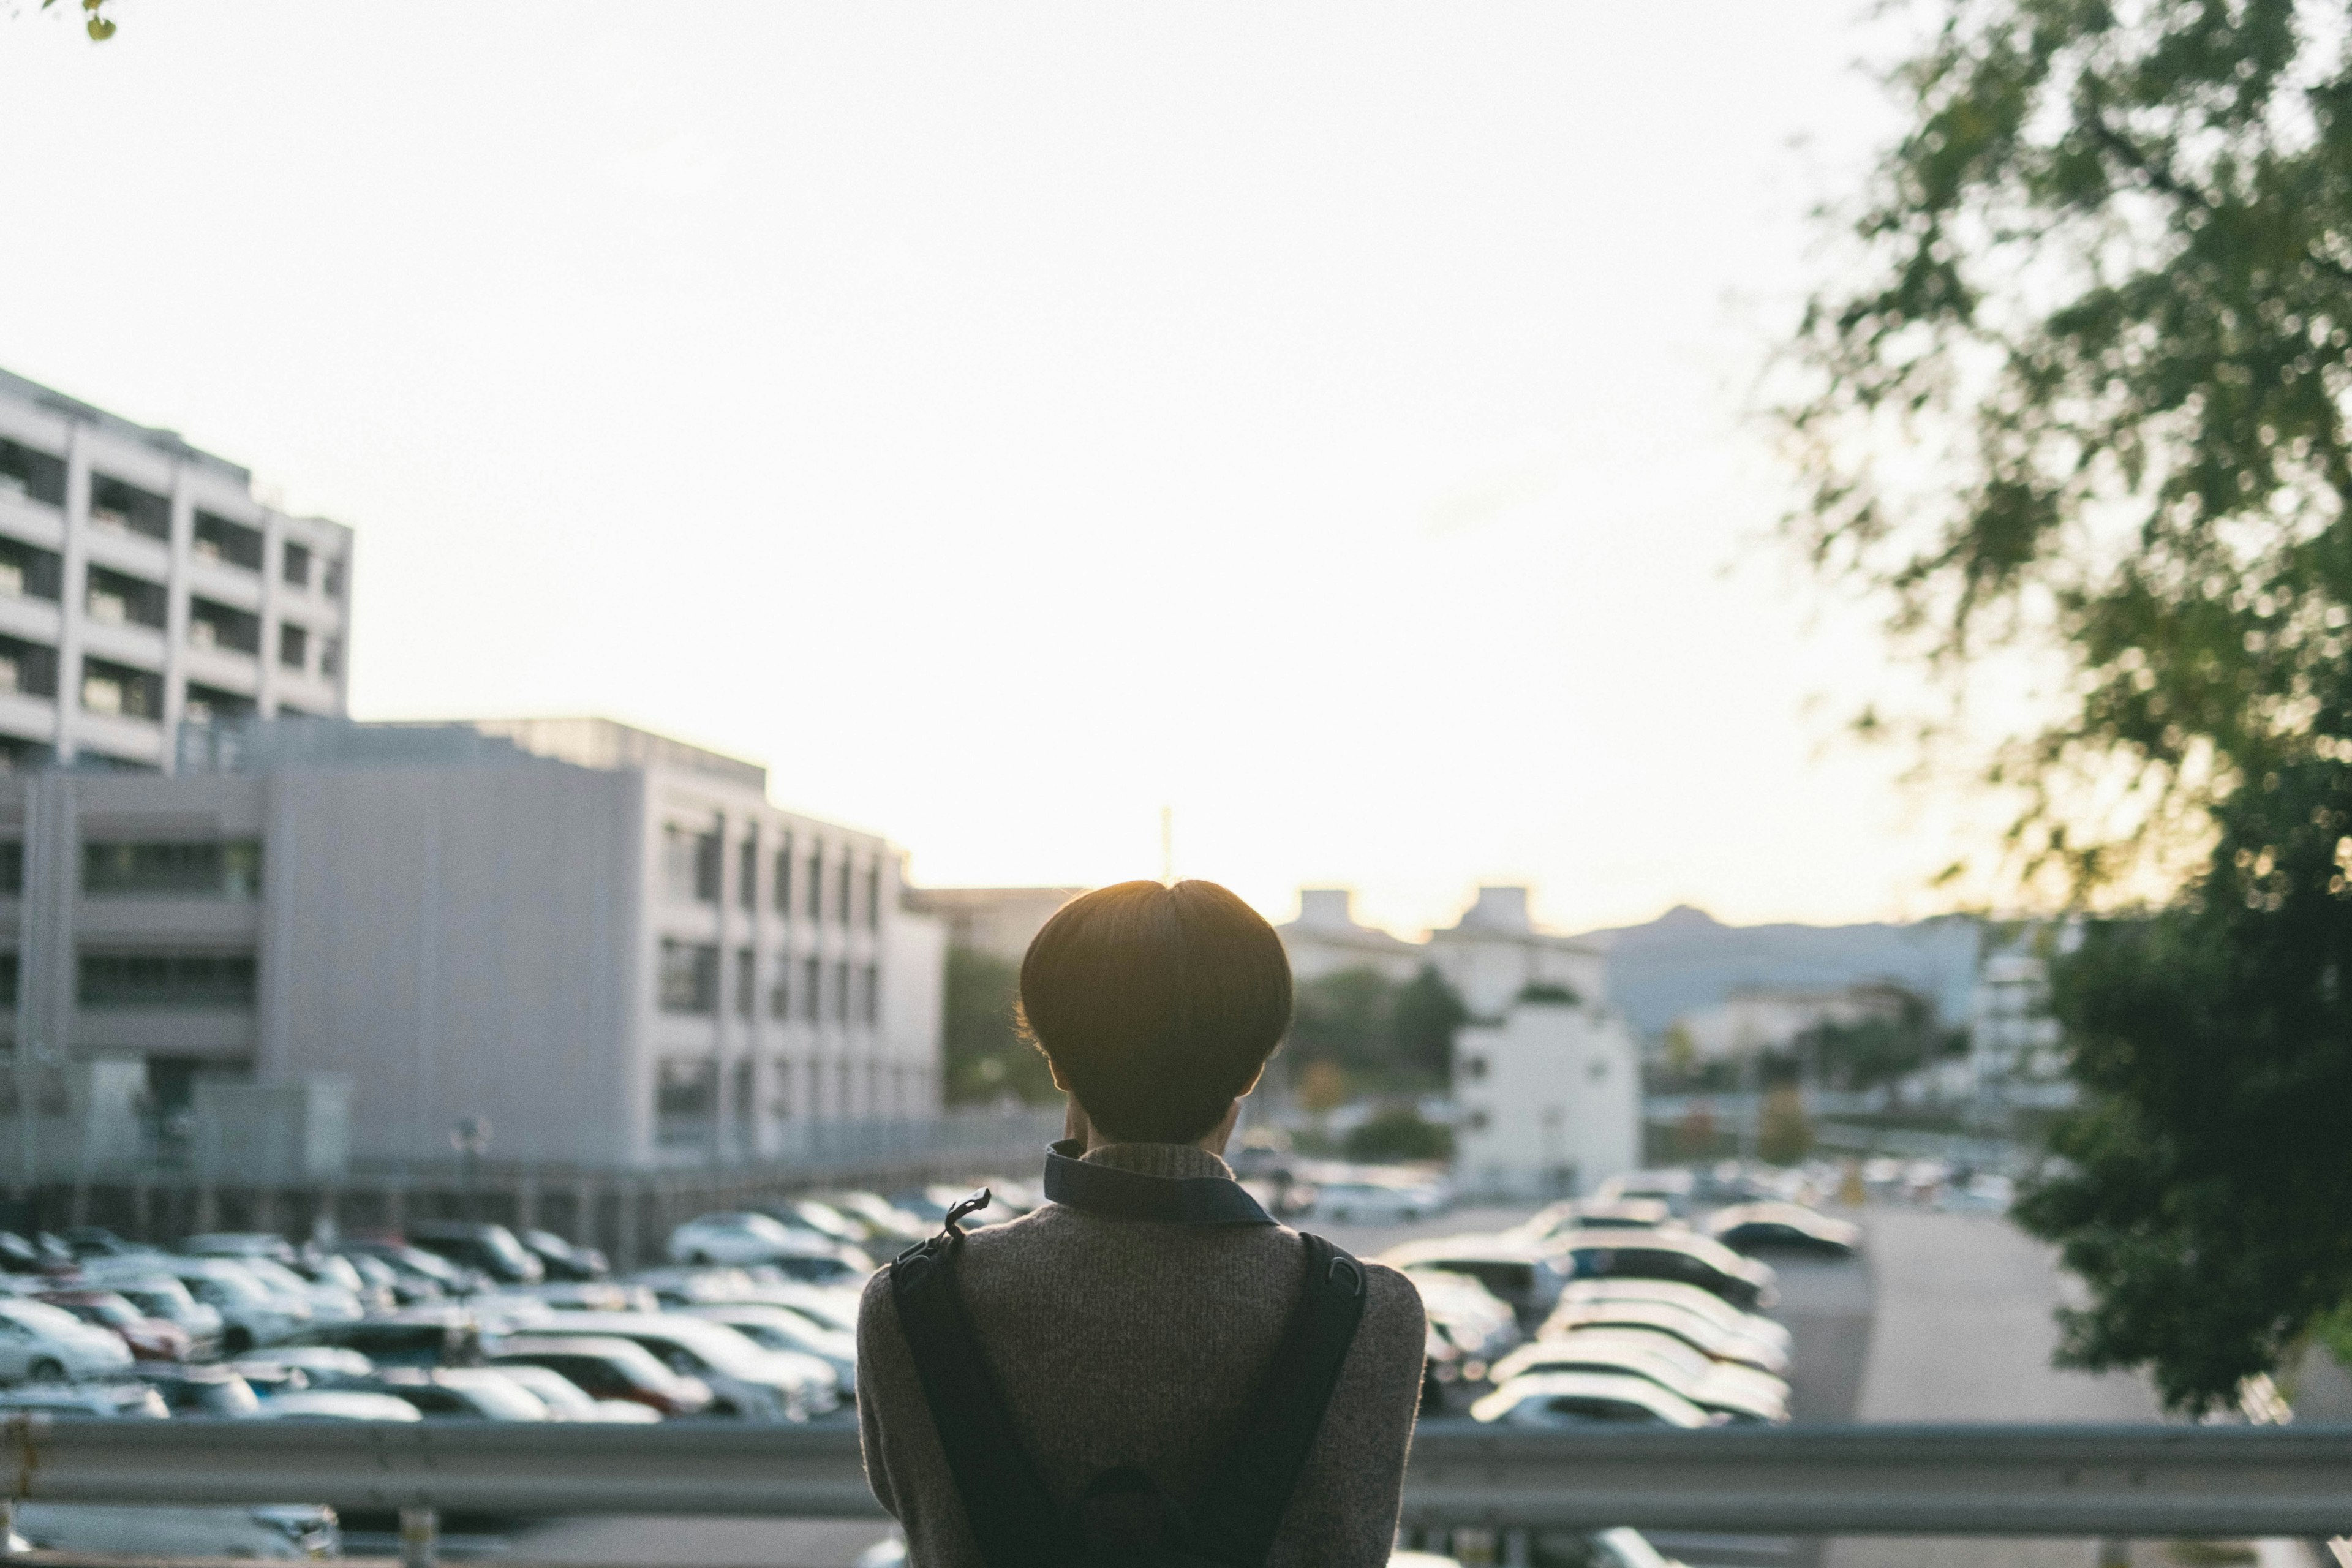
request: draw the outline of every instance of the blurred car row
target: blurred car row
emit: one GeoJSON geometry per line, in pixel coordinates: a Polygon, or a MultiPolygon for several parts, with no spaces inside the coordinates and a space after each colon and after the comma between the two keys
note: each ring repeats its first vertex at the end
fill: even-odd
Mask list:
{"type": "Polygon", "coordinates": [[[1776,1273],[1759,1253],[1847,1257],[1862,1243],[1859,1226],[1779,1195],[1760,1181],[1672,1170],[1618,1178],[1588,1198],[1549,1205],[1507,1230],[1407,1241],[1379,1258],[1413,1279],[1430,1318],[1423,1407],[1433,1414],[1464,1405],[1475,1421],[1537,1428],[1608,1423],[1697,1427],[1733,1422],[1780,1424],[1789,1420],[1790,1334],[1764,1313],[1777,1301],[1776,1273]]]}

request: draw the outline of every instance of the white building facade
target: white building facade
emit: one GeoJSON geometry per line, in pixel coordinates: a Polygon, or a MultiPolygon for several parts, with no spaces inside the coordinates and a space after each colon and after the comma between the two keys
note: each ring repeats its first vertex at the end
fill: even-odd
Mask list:
{"type": "Polygon", "coordinates": [[[1466,1026],[1455,1037],[1453,1092],[1457,1106],[1455,1177],[1465,1192],[1497,1199],[1566,1197],[1590,1192],[1603,1180],[1642,1166],[1642,1092],[1638,1043],[1629,1026],[1596,1000],[1574,1004],[1533,1000],[1515,1004],[1496,1021],[1466,1026]]]}
{"type": "Polygon", "coordinates": [[[340,715],[345,711],[352,539],[350,529],[322,519],[290,517],[257,500],[245,468],[0,371],[0,765],[16,769],[50,765],[172,772],[178,727],[286,715],[340,715]]]}
{"type": "Polygon", "coordinates": [[[446,1162],[460,1119],[488,1119],[496,1159],[614,1170],[728,1163],[791,1155],[816,1123],[926,1117],[937,1113],[943,935],[937,922],[900,909],[901,854],[879,836],[773,808],[762,768],[600,720],[397,726],[302,720],[208,733],[176,777],[52,773],[0,784],[0,834],[14,839],[15,887],[0,879],[0,932],[16,946],[13,1036],[67,1061],[138,1059],[156,1103],[184,1100],[198,1078],[349,1084],[351,1153],[362,1162],[446,1162]]]}
{"type": "Polygon", "coordinates": [[[1423,946],[1358,922],[1353,916],[1351,889],[1332,888],[1300,889],[1298,918],[1276,929],[1284,943],[1295,981],[1307,982],[1355,969],[1370,969],[1394,982],[1411,981],[1430,960],[1429,951],[1423,946]]]}

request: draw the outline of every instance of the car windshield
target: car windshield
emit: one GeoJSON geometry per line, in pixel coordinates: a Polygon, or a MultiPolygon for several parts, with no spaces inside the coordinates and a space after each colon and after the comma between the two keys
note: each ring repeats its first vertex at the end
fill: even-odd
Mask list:
{"type": "Polygon", "coordinates": [[[274,1259],[257,1257],[247,1257],[237,1259],[240,1268],[268,1288],[286,1293],[300,1295],[308,1291],[308,1283],[293,1270],[274,1259]]]}
{"type": "Polygon", "coordinates": [[[521,1386],[558,1415],[577,1417],[593,1415],[596,1403],[561,1373],[544,1366],[517,1363],[501,1366],[502,1373],[521,1386]]]}
{"type": "Polygon", "coordinates": [[[634,1386],[641,1388],[664,1388],[672,1384],[674,1375],[654,1353],[632,1340],[600,1340],[591,1348],[577,1348],[559,1343],[542,1348],[522,1341],[499,1358],[551,1365],[559,1372],[567,1372],[568,1363],[594,1362],[604,1363],[634,1386]]]}
{"type": "Polygon", "coordinates": [[[196,1276],[185,1281],[197,1299],[216,1306],[246,1306],[267,1304],[270,1294],[254,1279],[239,1270],[224,1270],[196,1276]]]}
{"type": "Polygon", "coordinates": [[[498,1420],[544,1421],[549,1418],[549,1406],[529,1391],[499,1373],[451,1379],[455,1390],[488,1418],[498,1420]]]}
{"type": "Polygon", "coordinates": [[[88,1300],[71,1304],[66,1310],[85,1321],[111,1327],[124,1327],[142,1321],[142,1314],[126,1300],[117,1294],[88,1300]]]}
{"type": "Polygon", "coordinates": [[[690,1320],[663,1321],[657,1330],[627,1334],[665,1359],[675,1350],[683,1350],[698,1363],[727,1375],[764,1378],[771,1369],[760,1346],[740,1332],[723,1324],[690,1320]]]}

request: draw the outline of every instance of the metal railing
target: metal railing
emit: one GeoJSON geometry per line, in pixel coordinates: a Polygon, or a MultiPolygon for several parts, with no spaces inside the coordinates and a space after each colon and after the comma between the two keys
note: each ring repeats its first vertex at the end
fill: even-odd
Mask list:
{"type": "MultiPolygon", "coordinates": [[[[1425,1422],[1416,1433],[1402,1506],[1405,1525],[1598,1529],[1614,1526],[1752,1533],[2198,1537],[2328,1536],[2352,1522],[2352,1426],[1802,1426],[1759,1430],[1512,1432],[1452,1420],[1425,1422]]],[[[0,1426],[0,1488],[16,1500],[66,1502],[311,1503],[403,1513],[412,1563],[428,1562],[435,1512],[533,1515],[631,1513],[846,1518],[877,1516],[852,1426],[268,1423],[195,1419],[154,1424],[32,1415],[0,1426]]]]}

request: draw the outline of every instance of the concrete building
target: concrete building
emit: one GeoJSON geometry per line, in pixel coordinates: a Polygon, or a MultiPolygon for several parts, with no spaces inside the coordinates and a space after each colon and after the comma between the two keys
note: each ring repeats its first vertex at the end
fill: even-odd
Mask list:
{"type": "Polygon", "coordinates": [[[1795,991],[1756,988],[1740,989],[1720,1002],[1675,1020],[1697,1061],[1741,1060],[1769,1051],[1785,1051],[1807,1033],[1827,1025],[1851,1026],[1874,1020],[1900,1024],[1913,1010],[1925,1010],[1927,1003],[1902,986],[1872,982],[1830,990],[1795,991]]]}
{"type": "Polygon", "coordinates": [[[1497,1020],[1466,1026],[1456,1035],[1453,1090],[1457,1104],[1455,1177],[1466,1192],[1495,1198],[1561,1197],[1588,1192],[1610,1176],[1641,1167],[1642,1098],[1638,1042],[1624,1020],[1594,998],[1579,1004],[1533,1000],[1514,1003],[1497,1020]]]}
{"type": "Polygon", "coordinates": [[[143,427],[22,379],[0,372],[0,767],[70,766],[171,772],[178,728],[279,715],[340,715],[344,713],[352,542],[350,530],[324,519],[290,517],[255,500],[248,470],[188,446],[172,432],[143,427]]]}
{"type": "Polygon", "coordinates": [[[1356,969],[1370,969],[1394,982],[1410,981],[1431,958],[1425,947],[1354,921],[1351,890],[1346,889],[1301,889],[1298,918],[1276,928],[1284,942],[1296,980],[1302,983],[1356,969]]]}
{"type": "Polygon", "coordinates": [[[982,952],[1017,966],[1037,931],[1064,904],[1088,889],[1077,887],[957,887],[907,889],[908,908],[940,921],[950,946],[982,952]]]}
{"type": "Polygon", "coordinates": [[[2080,928],[2067,925],[2053,931],[2029,928],[2023,938],[1987,954],[1979,973],[1969,1020],[1968,1073],[1981,1115],[1998,1117],[2004,1108],[2059,1108],[2075,1103],[2079,1090],[2068,1077],[2063,1026],[2051,1013],[2049,965],[2042,948],[2053,942],[2063,953],[2080,942],[2080,928]]]}
{"type": "Polygon", "coordinates": [[[932,1116],[938,1106],[943,929],[900,908],[901,854],[880,837],[770,806],[764,768],[601,720],[404,725],[299,719],[196,732],[177,776],[47,773],[0,784],[0,939],[13,945],[11,1037],[61,1061],[135,1060],[157,1111],[191,1102],[198,1079],[349,1084],[349,1149],[358,1162],[447,1162],[459,1119],[488,1119],[495,1159],[622,1170],[789,1157],[826,1123],[932,1116]]]}
{"type": "Polygon", "coordinates": [[[1536,930],[1530,914],[1527,887],[1485,885],[1455,926],[1431,932],[1427,952],[1475,1018],[1500,1018],[1517,999],[1532,988],[1541,992],[1564,991],[1573,997],[1598,1005],[1606,995],[1606,961],[1602,950],[1578,939],[1536,930]]]}

